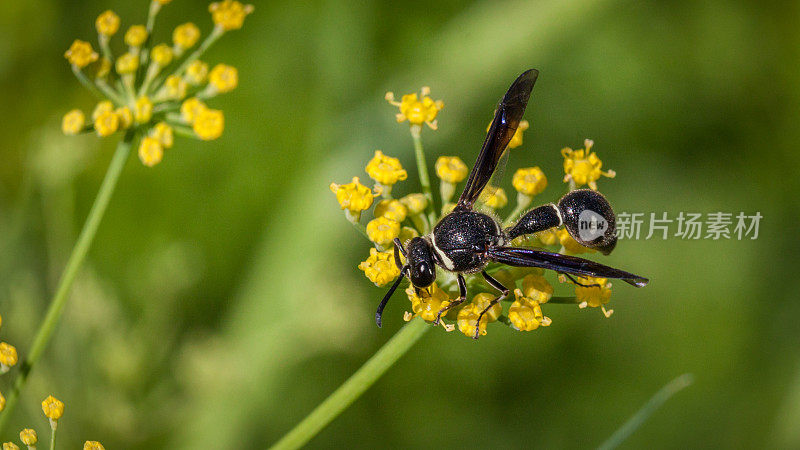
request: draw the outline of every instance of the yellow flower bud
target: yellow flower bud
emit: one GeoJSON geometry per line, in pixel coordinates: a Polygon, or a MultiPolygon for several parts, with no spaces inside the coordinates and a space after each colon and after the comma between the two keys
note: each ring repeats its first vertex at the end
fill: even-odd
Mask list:
{"type": "Polygon", "coordinates": [[[152,128],[150,132],[150,136],[158,140],[159,143],[165,148],[172,148],[174,140],[173,129],[165,122],[159,122],[152,128]]]}
{"type": "Polygon", "coordinates": [[[100,115],[106,112],[110,112],[114,110],[114,106],[112,102],[107,100],[98,102],[92,113],[93,120],[97,120],[100,115]]]}
{"type": "Polygon", "coordinates": [[[151,57],[153,61],[161,67],[165,67],[171,63],[173,58],[173,53],[172,48],[164,44],[158,44],[152,49],[151,53],[151,57]]]}
{"type": "Polygon", "coordinates": [[[17,351],[15,347],[5,342],[0,342],[0,363],[6,370],[14,365],[18,362],[18,358],[17,351]]]}
{"type": "Polygon", "coordinates": [[[97,441],[86,441],[83,446],[83,450],[105,450],[104,446],[101,443],[97,441]]]}
{"type": "Polygon", "coordinates": [[[246,16],[251,13],[255,8],[251,5],[244,5],[238,1],[230,0],[222,0],[224,1],[211,3],[208,9],[212,15],[212,19],[216,26],[226,31],[239,29],[243,26],[243,22],[246,16]]]}
{"type": "Polygon", "coordinates": [[[400,201],[392,199],[383,199],[376,206],[374,212],[375,217],[384,217],[398,222],[399,223],[404,221],[407,215],[408,211],[407,209],[400,201]]]}
{"type": "Polygon", "coordinates": [[[183,102],[180,109],[182,117],[187,123],[192,124],[201,112],[208,109],[204,103],[196,97],[193,97],[188,99],[183,102]]]}
{"type": "Polygon", "coordinates": [[[218,110],[208,109],[201,109],[194,119],[193,124],[193,129],[197,136],[204,140],[213,140],[220,137],[224,129],[224,116],[222,111],[218,110]]]}
{"type": "Polygon", "coordinates": [[[208,77],[209,81],[209,85],[213,87],[218,93],[225,93],[234,89],[238,84],[238,72],[236,68],[223,64],[217,64],[211,71],[208,77]]]}
{"type": "Polygon", "coordinates": [[[424,211],[428,204],[427,197],[420,193],[413,193],[407,195],[399,200],[408,209],[408,214],[412,215],[416,215],[420,214],[424,211]]]}
{"type": "Polygon", "coordinates": [[[582,307],[588,306],[591,307],[599,307],[608,303],[610,299],[611,291],[611,285],[606,278],[588,277],[576,277],[577,281],[585,286],[575,285],[575,292],[576,300],[583,304],[582,307]]]}
{"type": "Polygon", "coordinates": [[[548,326],[552,323],[549,318],[543,315],[541,308],[538,302],[525,297],[520,289],[516,289],[515,292],[516,299],[509,308],[508,318],[513,328],[519,331],[531,331],[536,329],[540,326],[548,326]]]}
{"type": "Polygon", "coordinates": [[[377,244],[384,246],[387,246],[392,243],[393,239],[399,236],[400,230],[400,223],[394,220],[384,217],[379,217],[369,221],[366,227],[366,232],[369,239],[377,244]]]}
{"type": "Polygon", "coordinates": [[[460,331],[465,335],[472,338],[475,337],[476,331],[476,327],[479,327],[479,335],[487,335],[486,327],[489,322],[488,312],[482,317],[479,326],[478,323],[478,318],[481,312],[475,304],[471,303],[462,308],[459,312],[457,318],[457,324],[460,331]]]}
{"type": "Polygon", "coordinates": [[[115,64],[116,72],[121,75],[131,74],[135,72],[138,68],[139,64],[139,56],[132,53],[125,53],[117,59],[115,64]]]}
{"type": "Polygon", "coordinates": [[[142,96],[137,99],[135,103],[134,114],[135,121],[140,124],[149,122],[152,116],[153,104],[147,96],[142,96]]]}
{"type": "Polygon", "coordinates": [[[531,168],[521,168],[516,171],[512,179],[512,184],[517,191],[528,196],[533,196],[542,192],[547,187],[547,180],[545,175],[539,167],[533,167],[531,168]]]}
{"type": "Polygon", "coordinates": [[[92,48],[91,44],[87,42],[79,40],[75,40],[69,49],[64,54],[65,58],[75,67],[82,68],[95,61],[100,57],[92,48]]]}
{"type": "Polygon", "coordinates": [[[64,410],[64,403],[50,395],[46,399],[42,401],[42,409],[46,417],[54,421],[58,420],[63,416],[64,410]]]}
{"type": "Polygon", "coordinates": [[[132,25],[126,32],[124,37],[124,41],[128,46],[133,47],[141,47],[147,39],[148,35],[146,28],[142,25],[132,25]]]}
{"type": "Polygon", "coordinates": [[[176,27],[173,32],[172,37],[174,45],[179,48],[185,50],[194,46],[199,39],[200,35],[200,30],[195,24],[188,22],[176,27]]]}
{"type": "Polygon", "coordinates": [[[171,99],[179,100],[185,97],[188,88],[187,83],[182,77],[175,75],[169,75],[165,81],[164,85],[166,92],[167,97],[171,99]]]}
{"type": "Polygon", "coordinates": [[[119,16],[109,9],[98,16],[95,23],[98,34],[109,37],[117,33],[120,25],[120,20],[119,16]]]}
{"type": "Polygon", "coordinates": [[[115,109],[115,113],[119,120],[119,127],[122,129],[126,129],[130,127],[133,123],[134,118],[130,108],[131,107],[125,106],[115,109]]]}
{"type": "Polygon", "coordinates": [[[482,195],[485,196],[484,200],[484,204],[490,208],[495,209],[500,209],[506,206],[508,201],[507,196],[505,192],[502,188],[496,187],[487,187],[487,188],[482,195]]]}
{"type": "Polygon", "coordinates": [[[373,247],[370,250],[370,255],[367,260],[360,263],[358,268],[363,271],[366,277],[378,287],[383,286],[395,279],[400,273],[400,269],[395,265],[393,251],[380,252],[373,247]]]}
{"type": "Polygon", "coordinates": [[[195,60],[188,66],[186,70],[185,77],[188,82],[193,85],[199,85],[205,82],[208,75],[209,68],[207,64],[199,60],[195,60]]]}
{"type": "Polygon", "coordinates": [[[420,92],[422,99],[415,93],[404,95],[399,102],[395,101],[393,92],[387,92],[385,98],[391,104],[398,107],[400,111],[396,116],[397,122],[402,122],[408,120],[411,125],[420,125],[424,123],[433,129],[437,129],[436,118],[439,112],[445,106],[441,100],[434,101],[429,95],[430,91],[429,87],[423,87],[420,92]]]}
{"type": "Polygon", "coordinates": [[[456,184],[462,181],[467,177],[468,169],[465,163],[458,157],[440,156],[435,163],[435,169],[437,176],[444,181],[452,184],[456,184]]]}
{"type": "Polygon", "coordinates": [[[372,179],[381,184],[386,186],[390,186],[407,178],[407,172],[402,167],[398,159],[384,155],[380,150],[376,150],[373,158],[368,163],[365,170],[372,179]]]}
{"type": "Polygon", "coordinates": [[[83,112],[77,109],[74,109],[65,114],[62,120],[62,130],[65,135],[73,135],[77,134],[82,131],[85,125],[85,116],[83,112]]]}
{"type": "Polygon", "coordinates": [[[20,441],[27,446],[34,446],[37,444],[38,440],[37,434],[35,430],[29,428],[25,428],[20,433],[20,441]]]}
{"type": "Polygon", "coordinates": [[[103,111],[94,119],[94,127],[99,137],[106,137],[116,132],[119,128],[119,116],[112,110],[110,111],[103,111]]]}
{"type": "Polygon", "coordinates": [[[523,278],[522,291],[525,297],[542,304],[547,302],[552,298],[554,290],[553,286],[542,276],[537,274],[528,274],[523,278]]]}
{"type": "Polygon", "coordinates": [[[145,166],[152,167],[162,161],[163,157],[163,147],[159,141],[159,140],[153,137],[144,137],[141,142],[138,150],[138,154],[141,161],[145,166]]]}
{"type": "Polygon", "coordinates": [[[341,185],[335,183],[331,183],[330,188],[332,192],[336,195],[337,200],[340,205],[342,210],[348,210],[355,214],[365,210],[369,209],[373,202],[375,196],[368,187],[361,184],[358,177],[353,177],[352,182],[341,185]]]}
{"type": "Polygon", "coordinates": [[[3,450],[19,450],[19,448],[17,445],[12,442],[5,442],[7,443],[3,443],[2,446],[3,450]]]}
{"type": "Polygon", "coordinates": [[[421,290],[418,295],[414,288],[410,287],[405,291],[411,303],[413,314],[420,317],[427,322],[433,322],[442,308],[447,307],[450,303],[450,299],[446,291],[440,289],[436,283],[435,283],[428,288],[421,290]]]}
{"type": "MultiPolygon", "coordinates": [[[[475,307],[477,312],[479,313],[486,309],[489,305],[497,296],[494,294],[484,292],[478,294],[473,297],[472,303],[475,307]]],[[[484,318],[488,317],[488,322],[493,322],[497,320],[502,313],[502,307],[500,303],[496,303],[490,307],[484,315],[484,318]]]]}

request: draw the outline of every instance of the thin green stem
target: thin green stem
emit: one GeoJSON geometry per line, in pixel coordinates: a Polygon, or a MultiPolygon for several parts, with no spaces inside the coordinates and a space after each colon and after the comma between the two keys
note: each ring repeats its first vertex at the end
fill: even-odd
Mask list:
{"type": "Polygon", "coordinates": [[[119,95],[119,94],[111,89],[106,85],[97,85],[88,79],[88,77],[78,67],[73,65],[72,67],[73,71],[79,82],[96,96],[101,99],[109,98],[119,105],[126,104],[119,95]]]}
{"type": "Polygon", "coordinates": [[[603,443],[598,448],[598,450],[610,450],[617,447],[635,431],[657,410],[668,400],[674,395],[692,384],[694,380],[693,374],[686,373],[679,376],[668,383],[649,399],[647,403],[638,411],[624,424],[618,429],[603,443]]]}
{"type": "Polygon", "coordinates": [[[51,428],[51,429],[50,450],[55,450],[56,432],[57,428],[51,428]]]}
{"type": "Polygon", "coordinates": [[[26,359],[21,365],[20,370],[13,387],[8,397],[5,408],[0,416],[0,435],[9,421],[19,397],[21,391],[24,387],[31,371],[41,357],[49,342],[58,324],[64,308],[69,297],[72,285],[80,269],[95,236],[100,223],[108,205],[123,168],[129,156],[134,136],[134,131],[128,131],[117,147],[93,205],[89,213],[61,277],[53,299],[42,322],[39,327],[26,359]]]}
{"type": "Polygon", "coordinates": [[[324,401],[319,405],[302,421],[273,446],[272,449],[296,449],[304,445],[359,397],[427,332],[432,327],[421,319],[417,318],[407,324],[394,336],[342,385],[324,401]]]}
{"type": "Polygon", "coordinates": [[[432,193],[425,155],[421,139],[421,125],[411,125],[410,129],[415,151],[415,156],[422,192],[428,200],[428,220],[431,225],[436,224],[436,209],[432,193]]]}

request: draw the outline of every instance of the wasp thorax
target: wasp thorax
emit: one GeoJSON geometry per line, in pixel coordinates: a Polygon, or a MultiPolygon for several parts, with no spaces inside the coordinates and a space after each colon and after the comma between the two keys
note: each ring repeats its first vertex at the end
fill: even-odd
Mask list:
{"type": "Polygon", "coordinates": [[[604,254],[608,254],[615,248],[617,241],[615,225],[615,215],[609,203],[602,194],[589,189],[573,190],[559,200],[558,207],[565,227],[571,236],[581,245],[598,250],[604,254]]]}
{"type": "Polygon", "coordinates": [[[436,270],[433,258],[431,245],[424,239],[420,237],[415,237],[410,240],[406,246],[407,258],[409,269],[409,277],[413,285],[419,288],[424,288],[430,286],[435,281],[436,275],[436,270]]]}

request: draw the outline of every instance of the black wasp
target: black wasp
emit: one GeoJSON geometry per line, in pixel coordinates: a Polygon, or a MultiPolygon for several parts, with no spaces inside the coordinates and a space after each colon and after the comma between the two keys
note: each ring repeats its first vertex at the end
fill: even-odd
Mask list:
{"type": "MultiPolygon", "coordinates": [[[[600,193],[586,189],[570,191],[557,202],[534,208],[521,217],[514,225],[504,230],[495,218],[473,210],[473,205],[487,185],[522,117],[539,72],[533,68],[521,74],[510,87],[498,106],[479,155],[455,208],[438,222],[431,234],[409,240],[404,247],[398,239],[394,239],[394,260],[402,272],[379,304],[376,314],[376,322],[380,327],[383,309],[404,277],[408,277],[417,290],[429,287],[436,279],[436,265],[457,274],[460,296],[438,312],[434,325],[438,325],[443,313],[465,301],[467,293],[464,274],[481,272],[487,283],[499,291],[499,295],[479,314],[478,323],[490,307],[507,297],[510,291],[484,270],[491,261],[517,267],[538,267],[564,274],[574,281],[570,275],[576,275],[620,279],[636,287],[643,287],[648,283],[648,279],[585,259],[540,250],[507,246],[514,238],[564,225],[571,236],[582,245],[609,255],[616,245],[615,218],[611,205],[600,193]],[[582,238],[579,230],[586,211],[606,222],[605,231],[593,234],[589,240],[582,238]],[[398,251],[406,258],[407,264],[402,265],[398,251]]],[[[475,328],[477,340],[479,327],[475,328]]]]}

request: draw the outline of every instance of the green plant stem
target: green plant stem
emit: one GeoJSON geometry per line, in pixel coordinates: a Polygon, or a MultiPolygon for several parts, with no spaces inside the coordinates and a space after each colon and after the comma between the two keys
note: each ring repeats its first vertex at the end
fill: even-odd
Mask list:
{"type": "Polygon", "coordinates": [[[434,203],[424,150],[421,139],[421,135],[422,125],[411,125],[410,129],[415,151],[415,156],[421,187],[424,194],[428,201],[428,220],[432,227],[437,223],[436,216],[436,208],[434,203]]]}
{"type": "Polygon", "coordinates": [[[610,450],[617,447],[635,431],[657,410],[668,400],[675,394],[679,392],[693,383],[694,378],[692,374],[686,373],[677,377],[668,383],[649,399],[647,403],[638,411],[624,424],[618,429],[602,444],[598,448],[598,450],[610,450]]]}
{"type": "Polygon", "coordinates": [[[124,105],[125,103],[118,93],[114,91],[104,84],[100,85],[97,85],[90,81],[86,75],[78,67],[73,65],[72,68],[74,74],[81,84],[96,96],[101,99],[111,98],[117,105],[124,105]]]}
{"type": "Polygon", "coordinates": [[[427,332],[433,327],[417,317],[407,324],[394,336],[342,385],[320,404],[302,421],[274,445],[271,449],[296,449],[304,445],[359,397],[427,332]]]}
{"type": "Polygon", "coordinates": [[[0,416],[0,435],[9,421],[19,397],[21,391],[24,387],[31,371],[41,357],[49,342],[58,324],[74,281],[96,234],[99,225],[104,214],[131,149],[134,136],[134,131],[129,131],[119,143],[94,202],[60,279],[56,292],[31,346],[27,357],[21,365],[20,370],[11,392],[8,396],[5,408],[0,416]]]}
{"type": "Polygon", "coordinates": [[[50,446],[50,450],[55,450],[56,432],[56,428],[51,428],[51,433],[50,446]]]}

